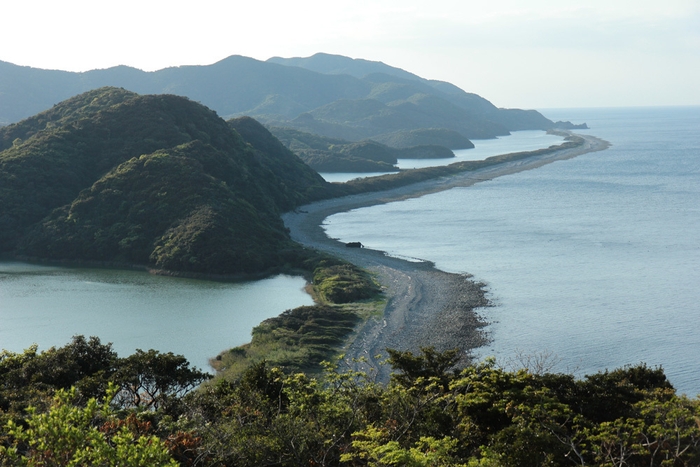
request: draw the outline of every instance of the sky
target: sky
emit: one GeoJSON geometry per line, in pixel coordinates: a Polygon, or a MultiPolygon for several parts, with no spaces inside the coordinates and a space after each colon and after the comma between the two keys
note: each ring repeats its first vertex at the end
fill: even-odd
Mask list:
{"type": "Polygon", "coordinates": [[[126,65],[148,71],[174,66],[211,64],[234,54],[264,60],[274,56],[303,57],[322,52],[380,61],[430,79],[444,80],[486,98],[499,107],[550,108],[682,105],[700,105],[700,1],[696,0],[556,0],[386,0],[312,0],[280,1],[199,0],[187,2],[176,0],[22,0],[2,3],[3,24],[0,30],[0,60],[38,68],[80,71],[126,65]]]}

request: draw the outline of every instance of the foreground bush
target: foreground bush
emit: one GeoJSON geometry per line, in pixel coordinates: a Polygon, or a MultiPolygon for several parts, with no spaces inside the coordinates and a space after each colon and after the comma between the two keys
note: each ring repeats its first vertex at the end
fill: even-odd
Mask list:
{"type": "MultiPolygon", "coordinates": [[[[388,362],[396,372],[387,385],[375,383],[371,375],[347,371],[328,364],[322,377],[287,372],[264,361],[251,364],[236,380],[215,379],[186,394],[171,391],[161,404],[125,404],[115,397],[111,407],[82,396],[80,389],[50,390],[51,380],[30,377],[23,396],[35,402],[27,412],[1,412],[5,434],[0,437],[0,450],[5,465],[174,465],[168,456],[183,466],[464,466],[475,467],[572,466],[700,466],[700,401],[676,394],[661,369],[638,365],[578,378],[567,374],[504,370],[491,360],[461,369],[453,365],[459,360],[457,351],[439,352],[427,347],[419,354],[391,350],[388,362]]],[[[0,398],[7,401],[13,388],[6,383],[18,356],[6,354],[0,361],[0,398]]],[[[107,396],[115,394],[108,383],[107,396]]],[[[146,390],[136,390],[146,399],[146,390]]]]}
{"type": "MultiPolygon", "coordinates": [[[[0,464],[10,466],[92,466],[137,467],[177,467],[178,463],[172,459],[164,442],[154,435],[140,433],[118,418],[116,413],[109,405],[110,396],[101,404],[94,398],[90,399],[84,407],[76,406],[72,403],[76,396],[76,390],[58,390],[47,413],[40,413],[32,406],[28,411],[28,416],[21,425],[10,421],[7,425],[7,435],[9,439],[9,446],[0,446],[0,464]]],[[[109,391],[111,396],[116,395],[117,388],[113,386],[109,391]]]]}

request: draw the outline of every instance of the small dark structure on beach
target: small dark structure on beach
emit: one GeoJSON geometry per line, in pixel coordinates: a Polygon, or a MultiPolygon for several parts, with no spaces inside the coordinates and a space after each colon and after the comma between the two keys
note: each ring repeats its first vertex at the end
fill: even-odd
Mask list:
{"type": "Polygon", "coordinates": [[[348,242],[347,244],[346,242],[346,247],[351,248],[363,248],[363,246],[361,242],[348,242]]]}

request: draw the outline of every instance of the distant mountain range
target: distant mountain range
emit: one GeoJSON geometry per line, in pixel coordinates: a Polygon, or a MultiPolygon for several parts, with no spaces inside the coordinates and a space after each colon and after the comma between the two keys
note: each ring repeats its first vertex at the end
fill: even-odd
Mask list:
{"type": "Polygon", "coordinates": [[[358,141],[370,138],[393,147],[407,147],[423,144],[414,142],[413,137],[427,130],[438,130],[435,134],[450,135],[448,139],[434,141],[430,143],[449,147],[456,133],[465,138],[492,138],[516,130],[553,128],[556,124],[533,110],[499,109],[482,97],[464,91],[449,83],[424,79],[411,73],[382,63],[325,54],[318,54],[307,58],[275,58],[265,61],[239,56],[232,56],[208,66],[183,66],[148,72],[125,66],[79,73],[23,67],[0,61],[0,124],[13,123],[50,108],[55,104],[83,92],[106,86],[120,87],[141,94],[173,94],[187,97],[204,105],[226,118],[249,115],[269,126],[289,128],[333,138],[358,141]]]}

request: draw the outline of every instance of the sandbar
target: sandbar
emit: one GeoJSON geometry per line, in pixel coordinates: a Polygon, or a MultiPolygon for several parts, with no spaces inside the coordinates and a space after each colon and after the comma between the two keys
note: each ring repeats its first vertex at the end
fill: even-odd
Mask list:
{"type": "Polygon", "coordinates": [[[384,191],[359,194],[321,201],[303,206],[282,216],[293,240],[303,245],[343,259],[374,274],[388,299],[383,317],[366,321],[349,340],[345,349],[346,361],[352,368],[373,372],[377,380],[387,382],[390,374],[390,366],[377,364],[376,355],[386,356],[385,348],[417,352],[422,347],[431,346],[442,351],[456,348],[460,350],[465,365],[471,361],[473,350],[486,344],[489,338],[485,328],[487,324],[479,314],[478,309],[489,305],[484,284],[476,282],[467,274],[453,274],[439,270],[429,261],[410,261],[388,256],[384,252],[367,248],[347,248],[344,243],[328,237],[322,227],[324,219],[335,213],[422,196],[457,187],[465,187],[501,176],[532,169],[557,161],[568,159],[587,153],[607,149],[611,144],[594,136],[577,134],[585,140],[582,145],[438,178],[384,191]],[[354,363],[364,356],[368,363],[354,363]]]}

